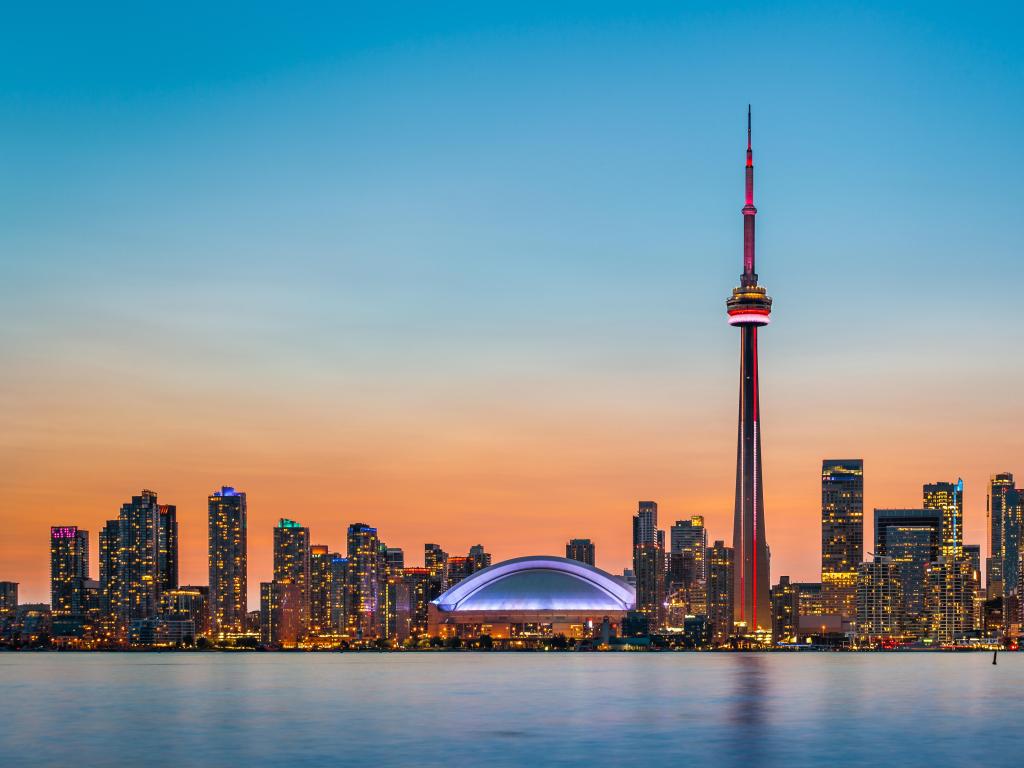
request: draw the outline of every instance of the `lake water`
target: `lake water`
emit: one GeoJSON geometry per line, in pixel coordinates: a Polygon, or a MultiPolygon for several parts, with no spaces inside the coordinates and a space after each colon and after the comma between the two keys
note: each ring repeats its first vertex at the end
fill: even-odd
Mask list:
{"type": "Polygon", "coordinates": [[[1000,654],[998,667],[983,653],[828,654],[627,653],[611,654],[476,653],[308,654],[206,653],[54,654],[0,653],[0,763],[13,766],[333,766],[337,765],[498,766],[677,766],[689,763],[720,766],[922,765],[1018,765],[1023,747],[1024,654],[1000,654]]]}

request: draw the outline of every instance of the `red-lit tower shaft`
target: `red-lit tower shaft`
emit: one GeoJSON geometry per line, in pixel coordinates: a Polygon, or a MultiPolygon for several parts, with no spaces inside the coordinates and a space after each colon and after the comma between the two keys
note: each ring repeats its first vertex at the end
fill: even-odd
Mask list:
{"type": "Polygon", "coordinates": [[[730,324],[738,326],[741,332],[741,361],[738,426],[737,466],[734,516],[734,619],[745,626],[747,631],[771,628],[769,593],[770,582],[768,552],[765,538],[758,377],[758,328],[769,323],[771,300],[758,282],[755,266],[755,218],[757,212],[753,202],[753,166],[749,109],[748,111],[748,143],[746,161],[745,205],[742,210],[744,221],[744,262],[741,283],[727,302],[730,324]]]}

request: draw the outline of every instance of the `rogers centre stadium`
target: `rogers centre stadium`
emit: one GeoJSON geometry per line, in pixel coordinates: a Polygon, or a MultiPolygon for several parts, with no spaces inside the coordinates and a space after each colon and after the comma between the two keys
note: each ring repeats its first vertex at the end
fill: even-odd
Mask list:
{"type": "Polygon", "coordinates": [[[620,626],[623,618],[635,605],[635,589],[621,579],[595,567],[573,560],[552,556],[530,556],[507,560],[478,571],[450,588],[431,603],[428,612],[429,633],[434,636],[471,638],[486,634],[494,638],[511,638],[563,634],[567,637],[581,638],[589,636],[607,620],[611,626],[620,626]]]}

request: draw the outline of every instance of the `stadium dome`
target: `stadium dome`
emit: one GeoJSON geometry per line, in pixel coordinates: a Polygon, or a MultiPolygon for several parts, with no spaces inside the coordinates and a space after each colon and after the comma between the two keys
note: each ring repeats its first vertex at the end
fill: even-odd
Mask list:
{"type": "Polygon", "coordinates": [[[439,610],[448,613],[491,611],[619,612],[632,610],[635,604],[635,590],[623,581],[595,567],[573,560],[552,556],[529,556],[504,561],[474,573],[445,592],[433,601],[439,610]]]}

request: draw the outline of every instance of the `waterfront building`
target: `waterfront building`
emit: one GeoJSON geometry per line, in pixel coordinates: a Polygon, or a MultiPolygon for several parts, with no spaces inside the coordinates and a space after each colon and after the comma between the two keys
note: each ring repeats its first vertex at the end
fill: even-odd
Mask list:
{"type": "Polygon", "coordinates": [[[158,516],[158,564],[160,590],[168,590],[178,588],[179,582],[178,524],[176,517],[176,506],[162,504],[157,506],[158,516]]]}
{"type": "Polygon", "coordinates": [[[863,641],[872,642],[899,637],[903,632],[903,599],[898,565],[889,557],[875,557],[873,561],[861,563],[857,569],[856,596],[856,636],[863,641]]]}
{"type": "Polygon", "coordinates": [[[823,586],[821,582],[794,582],[793,584],[798,593],[798,612],[800,617],[818,617],[827,613],[823,592],[823,586]]]}
{"type": "Polygon", "coordinates": [[[664,623],[666,589],[666,561],[664,543],[664,531],[658,529],[658,509],[655,501],[639,501],[637,512],[632,519],[633,527],[633,569],[636,581],[636,610],[647,618],[651,630],[658,628],[664,623]]]}
{"type": "Polygon", "coordinates": [[[385,607],[386,595],[382,594],[386,587],[386,564],[376,529],[363,523],[356,523],[349,526],[347,536],[347,552],[350,607],[347,616],[349,633],[359,640],[377,638],[383,633],[386,617],[381,611],[385,607]]]}
{"type": "Polygon", "coordinates": [[[208,552],[211,632],[214,636],[243,633],[246,629],[247,603],[247,513],[246,494],[226,486],[208,496],[208,552]]]}
{"type": "MultiPolygon", "coordinates": [[[[193,637],[207,634],[209,621],[208,600],[208,588],[200,586],[181,586],[176,588],[162,591],[160,617],[167,622],[190,622],[193,630],[193,637]]],[[[175,632],[186,629],[185,625],[179,624],[167,625],[175,632]]]]}
{"type": "Polygon", "coordinates": [[[986,561],[986,590],[989,598],[1003,598],[1003,564],[1005,553],[1003,542],[1003,529],[1004,519],[1003,515],[1005,494],[1014,489],[1014,477],[1012,473],[1004,472],[991,475],[987,497],[987,528],[989,548],[989,557],[986,561]]]}
{"type": "Polygon", "coordinates": [[[715,644],[722,644],[728,641],[733,632],[734,609],[733,600],[734,572],[734,550],[730,547],[726,547],[724,541],[718,540],[707,551],[708,578],[707,583],[707,614],[712,626],[712,634],[715,644]]]}
{"type": "Polygon", "coordinates": [[[790,581],[790,576],[781,576],[778,584],[772,587],[771,593],[772,615],[772,636],[774,644],[785,643],[794,643],[799,641],[799,599],[800,595],[798,587],[790,581]]]}
{"type": "Polygon", "coordinates": [[[385,553],[386,566],[389,572],[399,572],[405,567],[404,552],[403,548],[393,547],[387,547],[385,553]]]}
{"type": "Polygon", "coordinates": [[[898,568],[903,604],[903,629],[906,634],[918,637],[928,634],[931,621],[928,615],[927,586],[927,566],[938,559],[941,553],[943,524],[943,511],[934,509],[874,509],[875,533],[875,555],[882,557],[889,557],[898,568]]]}
{"type": "Polygon", "coordinates": [[[348,631],[348,614],[351,603],[351,586],[349,582],[348,567],[348,558],[338,553],[333,553],[329,556],[331,573],[330,582],[330,627],[333,632],[343,634],[348,631]]]}
{"type": "Polygon", "coordinates": [[[476,638],[485,633],[494,639],[525,642],[561,634],[571,638],[582,639],[597,634],[605,617],[614,625],[620,626],[626,614],[635,605],[635,593],[628,585],[599,569],[574,560],[550,556],[534,556],[517,558],[493,565],[475,573],[452,587],[431,603],[428,612],[429,634],[447,637],[476,638]]]}
{"type": "Polygon", "coordinates": [[[678,520],[670,529],[670,557],[677,555],[678,567],[681,572],[677,575],[684,581],[677,586],[683,586],[693,581],[703,581],[707,579],[707,570],[706,566],[707,534],[703,516],[694,514],[689,520],[678,520]]]}
{"type": "Polygon", "coordinates": [[[741,282],[727,301],[729,323],[741,330],[739,418],[733,541],[735,563],[733,592],[734,620],[749,632],[771,629],[771,613],[769,597],[770,575],[765,529],[759,399],[758,352],[758,330],[769,323],[772,301],[758,281],[755,265],[755,235],[754,176],[750,113],[748,108],[748,143],[746,157],[745,205],[742,210],[744,226],[744,255],[741,282]]]}
{"type": "Polygon", "coordinates": [[[89,537],[88,532],[75,526],[55,526],[50,528],[50,558],[51,610],[54,615],[82,615],[85,611],[84,582],[89,578],[89,537]]]}
{"type": "MultiPolygon", "coordinates": [[[[1002,521],[1002,594],[1005,603],[1013,601],[1019,602],[1022,534],[1024,534],[1024,492],[1014,487],[1004,490],[1002,521]]],[[[1008,624],[1017,622],[1016,615],[1006,604],[1007,614],[1006,619],[1008,624]]]]}
{"type": "Polygon", "coordinates": [[[341,556],[336,553],[331,553],[327,545],[310,545],[309,614],[309,632],[314,637],[333,634],[336,626],[332,619],[333,593],[333,581],[334,571],[332,567],[333,558],[341,556]]]}
{"type": "Polygon", "coordinates": [[[276,581],[270,582],[262,582],[260,586],[261,601],[260,618],[260,634],[261,640],[264,644],[294,647],[302,636],[302,626],[304,593],[301,586],[287,581],[282,582],[276,581]]]}
{"type": "Polygon", "coordinates": [[[937,561],[929,564],[926,571],[927,592],[926,597],[926,614],[929,619],[931,636],[939,643],[953,643],[963,640],[974,628],[974,600],[979,588],[975,581],[970,562],[964,558],[940,556],[937,561]]]}
{"type": "Polygon", "coordinates": [[[156,618],[159,612],[161,584],[159,565],[160,515],[157,493],[144,489],[121,507],[119,518],[118,578],[120,590],[119,607],[121,624],[126,626],[131,620],[156,618]]]}
{"type": "Polygon", "coordinates": [[[578,561],[592,566],[595,565],[595,544],[589,539],[580,538],[569,540],[566,546],[566,558],[578,561]]]}
{"type": "Polygon", "coordinates": [[[863,459],[827,459],[822,461],[821,488],[821,576],[825,608],[824,613],[837,614],[851,621],[856,613],[855,603],[857,594],[858,570],[864,558],[863,493],[863,459]]]}
{"type": "Polygon", "coordinates": [[[283,584],[289,584],[297,587],[300,593],[299,610],[299,632],[302,637],[308,632],[310,607],[310,532],[308,528],[291,519],[281,518],[273,533],[273,549],[274,581],[283,584]]]}
{"type": "Polygon", "coordinates": [[[940,482],[923,485],[923,508],[941,510],[943,515],[941,553],[944,557],[958,557],[962,556],[963,540],[963,482],[960,478],[955,482],[940,482]]]}
{"type": "Polygon", "coordinates": [[[108,642],[123,639],[122,626],[120,619],[121,589],[119,560],[120,550],[120,520],[108,520],[100,531],[98,536],[100,597],[102,612],[102,635],[108,642]]]}

